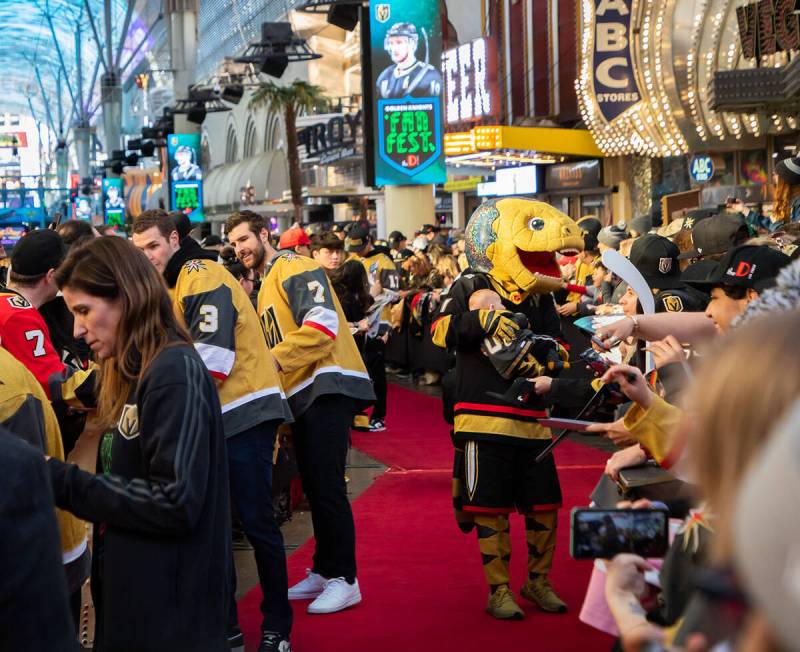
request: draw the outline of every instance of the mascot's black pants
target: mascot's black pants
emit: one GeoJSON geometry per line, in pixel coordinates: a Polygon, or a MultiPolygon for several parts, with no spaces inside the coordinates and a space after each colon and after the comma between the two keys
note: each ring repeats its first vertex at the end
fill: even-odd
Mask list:
{"type": "Polygon", "coordinates": [[[508,515],[515,510],[524,513],[528,554],[528,579],[532,580],[550,572],[555,547],[558,511],[562,501],[559,481],[552,455],[537,465],[534,458],[548,442],[526,442],[522,445],[500,441],[466,441],[456,441],[453,484],[454,506],[458,526],[465,532],[476,529],[487,582],[492,590],[509,583],[509,567],[511,552],[508,515]]]}

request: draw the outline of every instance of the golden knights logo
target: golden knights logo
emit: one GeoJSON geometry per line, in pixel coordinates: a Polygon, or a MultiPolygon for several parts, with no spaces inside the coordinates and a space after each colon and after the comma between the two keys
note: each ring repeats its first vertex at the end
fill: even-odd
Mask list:
{"type": "Polygon", "coordinates": [[[268,346],[271,349],[278,344],[283,341],[283,339],[279,324],[274,311],[274,306],[269,306],[262,314],[261,318],[265,336],[268,346]]]}
{"type": "Polygon", "coordinates": [[[188,273],[196,272],[198,271],[207,269],[205,263],[201,260],[190,260],[184,265],[188,273]]]}
{"type": "Polygon", "coordinates": [[[388,21],[390,17],[390,13],[391,5],[386,3],[376,4],[376,20],[380,23],[384,23],[388,21]]]}
{"type": "Polygon", "coordinates": [[[134,404],[125,404],[117,426],[120,433],[126,440],[130,440],[139,436],[138,407],[134,404]]]}
{"type": "Polygon", "coordinates": [[[666,311],[671,312],[684,312],[684,307],[681,298],[678,296],[672,295],[674,296],[668,296],[663,298],[663,303],[666,311]]]}
{"type": "Polygon", "coordinates": [[[25,309],[33,307],[24,297],[17,295],[12,296],[8,297],[8,301],[11,306],[18,309],[25,309]]]}

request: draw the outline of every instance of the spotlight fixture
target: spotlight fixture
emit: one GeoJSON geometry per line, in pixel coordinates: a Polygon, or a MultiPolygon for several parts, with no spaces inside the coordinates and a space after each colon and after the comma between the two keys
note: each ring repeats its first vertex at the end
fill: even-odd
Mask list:
{"type": "Polygon", "coordinates": [[[298,7],[298,10],[308,13],[327,14],[327,22],[331,24],[347,31],[353,31],[358,24],[360,11],[362,4],[362,0],[307,0],[302,5],[298,7]]]}
{"type": "Polygon", "coordinates": [[[236,105],[241,101],[244,93],[244,88],[242,84],[233,84],[222,87],[218,97],[224,101],[236,105]]]}
{"type": "Polygon", "coordinates": [[[321,58],[319,54],[312,52],[305,40],[293,33],[291,24],[287,22],[266,22],[261,24],[261,41],[249,44],[243,55],[233,60],[238,63],[256,64],[262,73],[278,78],[282,76],[290,62],[306,61],[321,58]]]}
{"type": "Polygon", "coordinates": [[[136,153],[128,153],[123,160],[125,164],[129,166],[136,166],[138,162],[139,158],[136,153]]]}
{"type": "Polygon", "coordinates": [[[201,104],[198,104],[188,109],[187,114],[187,121],[197,124],[202,124],[205,119],[207,112],[205,106],[201,104]]]}
{"type": "Polygon", "coordinates": [[[127,149],[130,151],[135,151],[141,149],[142,142],[142,138],[133,138],[128,140],[127,145],[127,149]]]}
{"type": "Polygon", "coordinates": [[[140,150],[143,157],[151,157],[155,154],[156,144],[151,140],[147,140],[142,142],[140,150]]]}

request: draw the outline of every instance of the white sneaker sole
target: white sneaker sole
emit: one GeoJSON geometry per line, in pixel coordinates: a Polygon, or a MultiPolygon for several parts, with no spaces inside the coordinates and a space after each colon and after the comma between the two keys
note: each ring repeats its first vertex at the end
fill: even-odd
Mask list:
{"type": "Polygon", "coordinates": [[[352,596],[342,604],[334,608],[328,607],[314,607],[313,603],[308,607],[307,612],[310,614],[326,614],[335,613],[357,605],[362,601],[362,597],[360,593],[352,596]]]}
{"type": "Polygon", "coordinates": [[[294,591],[290,589],[288,592],[288,599],[291,601],[298,600],[302,600],[315,599],[321,595],[322,589],[315,591],[306,591],[304,592],[294,591]]]}

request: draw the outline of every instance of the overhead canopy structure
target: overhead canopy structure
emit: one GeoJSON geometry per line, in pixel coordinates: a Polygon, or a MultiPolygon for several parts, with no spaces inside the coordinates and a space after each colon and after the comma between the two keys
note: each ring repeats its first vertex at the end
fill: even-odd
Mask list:
{"type": "Polygon", "coordinates": [[[99,50],[107,53],[104,6],[111,6],[112,47],[114,56],[121,51],[123,64],[130,58],[139,59],[147,48],[137,48],[147,29],[138,18],[137,5],[144,6],[148,0],[72,0],[4,0],[0,5],[0,68],[3,74],[2,94],[0,98],[0,113],[34,113],[35,119],[66,129],[81,106],[88,116],[96,115],[100,101],[97,80],[105,71],[98,55],[99,50]],[[78,35],[80,34],[80,59],[77,55],[78,35]],[[126,35],[120,45],[120,34],[126,35]]]}

